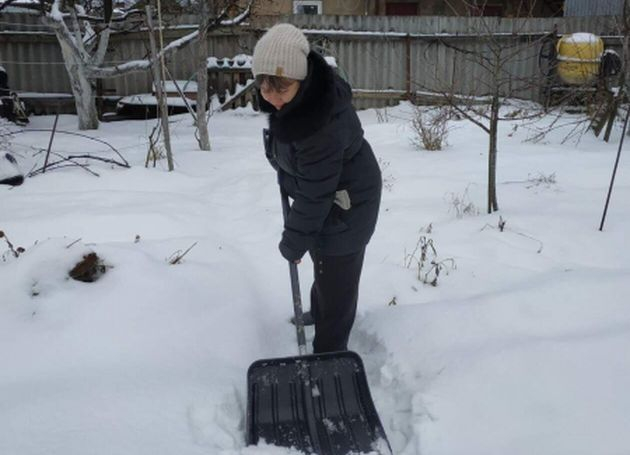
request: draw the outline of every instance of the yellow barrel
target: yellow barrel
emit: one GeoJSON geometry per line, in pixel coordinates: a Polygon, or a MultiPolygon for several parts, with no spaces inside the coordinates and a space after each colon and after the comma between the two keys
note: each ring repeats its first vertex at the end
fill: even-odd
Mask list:
{"type": "Polygon", "coordinates": [[[604,49],[604,44],[602,39],[595,35],[588,33],[575,33],[561,37],[557,44],[557,56],[558,62],[557,73],[561,80],[568,84],[580,85],[593,83],[598,75],[600,62],[604,49]]]}

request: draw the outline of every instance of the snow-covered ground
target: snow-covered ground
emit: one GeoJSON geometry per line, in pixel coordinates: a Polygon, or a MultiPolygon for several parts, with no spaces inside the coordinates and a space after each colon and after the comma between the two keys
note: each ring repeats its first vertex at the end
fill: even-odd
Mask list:
{"type": "MultiPolygon", "coordinates": [[[[14,245],[27,249],[17,260],[3,238],[0,244],[0,455],[98,455],[289,454],[289,449],[244,446],[245,379],[248,366],[257,359],[297,354],[294,328],[287,322],[292,310],[287,265],[276,250],[281,230],[280,202],[273,172],[264,158],[260,131],[266,119],[247,108],[215,115],[210,121],[213,152],[197,151],[190,116],[171,117],[176,171],[143,167],[152,121],[108,122],[89,134],[111,142],[132,165],[131,170],[91,163],[99,178],[79,168],[64,168],[28,179],[20,188],[0,187],[0,228],[14,245]],[[109,267],[101,280],[89,284],[67,279],[68,272],[87,251],[95,251],[109,267]],[[179,265],[169,265],[169,258],[196,243],[179,265]]],[[[487,138],[481,129],[465,121],[454,121],[447,149],[436,153],[412,147],[408,105],[382,111],[360,112],[367,137],[381,161],[385,185],[379,224],[366,256],[359,311],[350,346],[364,359],[372,394],[396,455],[528,455],[627,454],[630,446],[630,304],[630,255],[624,239],[630,223],[630,160],[622,156],[604,232],[598,229],[620,135],[619,127],[609,145],[587,133],[580,141],[560,142],[571,126],[552,132],[543,143],[523,142],[532,131],[509,123],[501,126],[498,165],[499,212],[486,214],[487,138]],[[431,241],[443,268],[436,287],[418,281],[418,241],[431,241]]],[[[14,136],[12,148],[28,169],[34,164],[33,151],[47,148],[49,133],[33,132],[14,136]]],[[[52,148],[59,153],[111,153],[106,146],[75,136],[58,134],[52,148]]],[[[51,128],[53,117],[33,117],[28,129],[51,128]]],[[[58,130],[76,131],[76,117],[61,116],[58,130]]],[[[302,289],[309,289],[310,262],[300,265],[302,289]]],[[[425,262],[421,277],[430,270],[425,262]]]]}

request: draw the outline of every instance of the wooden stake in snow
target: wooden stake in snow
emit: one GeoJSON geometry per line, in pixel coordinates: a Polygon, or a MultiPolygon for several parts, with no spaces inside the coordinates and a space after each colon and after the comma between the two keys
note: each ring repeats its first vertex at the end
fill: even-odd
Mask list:
{"type": "MultiPolygon", "coordinates": [[[[171,148],[170,133],[168,123],[168,108],[165,94],[163,89],[164,71],[164,56],[163,52],[158,54],[155,40],[151,5],[146,5],[147,25],[149,32],[151,59],[153,63],[153,77],[156,88],[156,94],[161,117],[162,129],[169,171],[174,170],[173,160],[171,148]],[[160,65],[162,70],[160,72],[160,65]]],[[[158,9],[160,33],[162,39],[161,31],[162,27],[160,9],[160,2],[158,1],[158,9]]],[[[163,43],[161,38],[161,44],[163,50],[163,43]]]]}
{"type": "Polygon", "coordinates": [[[49,159],[50,154],[52,145],[56,130],[59,114],[57,114],[55,118],[53,128],[49,142],[49,143],[42,172],[43,173],[45,172],[48,165],[49,159]]]}

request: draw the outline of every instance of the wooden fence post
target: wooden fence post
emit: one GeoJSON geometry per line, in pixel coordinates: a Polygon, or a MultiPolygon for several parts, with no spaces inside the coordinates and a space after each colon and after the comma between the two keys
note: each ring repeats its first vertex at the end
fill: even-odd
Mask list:
{"type": "Polygon", "coordinates": [[[409,32],[406,36],[406,82],[405,80],[406,86],[406,96],[409,101],[413,101],[412,98],[411,87],[412,83],[411,68],[411,38],[409,32]]]}

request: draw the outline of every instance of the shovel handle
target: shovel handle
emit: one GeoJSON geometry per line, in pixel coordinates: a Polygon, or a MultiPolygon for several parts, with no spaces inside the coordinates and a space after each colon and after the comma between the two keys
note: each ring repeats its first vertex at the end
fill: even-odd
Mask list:
{"type": "MultiPolygon", "coordinates": [[[[288,261],[289,265],[290,277],[294,312],[296,332],[299,352],[300,355],[306,355],[306,341],[303,314],[297,264],[291,261],[288,261]]],[[[285,224],[290,210],[288,197],[287,193],[281,188],[281,193],[283,217],[285,224]]]]}

